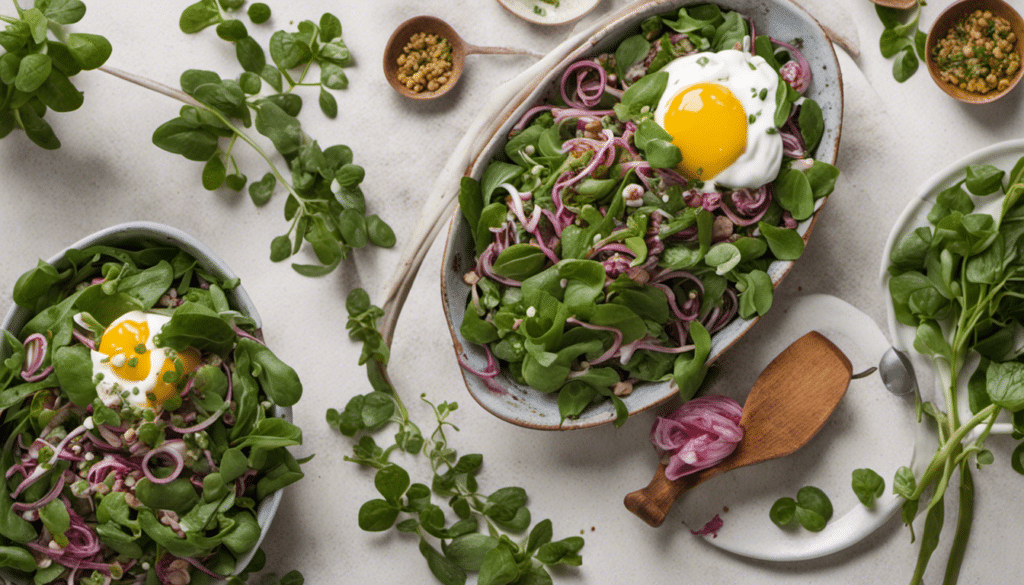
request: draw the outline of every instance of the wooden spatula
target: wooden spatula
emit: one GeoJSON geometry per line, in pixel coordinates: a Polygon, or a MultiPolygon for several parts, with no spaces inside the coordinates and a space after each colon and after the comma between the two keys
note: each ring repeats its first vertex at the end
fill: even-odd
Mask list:
{"type": "Polygon", "coordinates": [[[716,475],[740,467],[791,454],[808,442],[821,428],[845,393],[852,375],[852,364],[838,348],[819,332],[811,331],[796,341],[775,358],[758,377],[745,402],[740,424],[744,429],[744,437],[732,454],[718,465],[675,480],[666,479],[664,464],[660,465],[648,487],[628,494],[624,500],[626,507],[653,527],[660,527],[674,501],[691,488],[716,475]]]}

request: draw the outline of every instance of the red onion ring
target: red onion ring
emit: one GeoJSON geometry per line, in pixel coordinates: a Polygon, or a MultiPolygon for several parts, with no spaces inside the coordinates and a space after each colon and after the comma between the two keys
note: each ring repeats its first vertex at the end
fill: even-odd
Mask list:
{"type": "Polygon", "coordinates": [[[177,478],[184,468],[184,455],[182,452],[186,447],[184,441],[180,440],[168,440],[156,448],[146,453],[142,460],[142,469],[147,479],[153,483],[158,484],[164,484],[169,483],[177,478]],[[149,466],[150,460],[156,456],[167,456],[175,463],[175,469],[166,478],[158,478],[152,472],[149,466]]]}

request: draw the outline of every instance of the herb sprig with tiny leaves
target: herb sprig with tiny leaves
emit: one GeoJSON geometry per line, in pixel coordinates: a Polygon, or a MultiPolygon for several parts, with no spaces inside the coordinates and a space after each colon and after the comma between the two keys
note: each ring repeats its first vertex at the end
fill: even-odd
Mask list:
{"type": "MultiPolygon", "coordinates": [[[[320,264],[291,264],[296,271],[306,276],[321,276],[332,272],[354,250],[370,244],[390,248],[396,241],[392,228],[377,215],[367,215],[365,196],[360,187],[366,171],[354,163],[351,149],[343,144],[323,148],[304,131],[298,117],[304,103],[296,88],[317,86],[321,111],[331,119],[338,115],[337,101],[329,90],[344,90],[349,84],[343,68],[352,64],[352,57],[342,37],[341,21],[328,12],[318,22],[301,21],[294,32],[276,30],[269,39],[269,54],[248,32],[247,24],[232,15],[244,8],[244,0],[201,0],[185,8],[179,19],[179,29],[190,35],[214,26],[219,37],[234,44],[242,71],[236,79],[222,79],[216,72],[194,69],[181,74],[181,92],[139,76],[104,66],[113,49],[103,36],[84,33],[65,34],[64,26],[81,21],[87,8],[81,0],[35,0],[33,8],[23,9],[14,1],[17,16],[0,16],[7,25],[0,38],[0,132],[0,140],[19,127],[31,141],[45,149],[57,149],[62,145],[44,115],[49,111],[70,112],[82,106],[83,96],[69,79],[83,70],[98,69],[186,103],[178,116],[157,128],[152,139],[156,146],[194,161],[203,162],[202,185],[211,191],[225,186],[238,192],[246,188],[255,206],[267,205],[279,183],[288,194],[283,211],[289,227],[286,233],[271,240],[270,259],[278,262],[298,254],[307,241],[320,264]],[[233,153],[238,143],[248,144],[271,168],[259,180],[249,183],[233,153]],[[255,124],[256,131],[269,139],[286,164],[281,168],[269,151],[244,130],[255,124]]],[[[266,4],[254,2],[245,12],[252,24],[268,23],[272,13],[266,4]]]]}
{"type": "MultiPolygon", "coordinates": [[[[1024,294],[1024,158],[1020,158],[1009,172],[989,164],[968,165],[959,181],[938,193],[923,225],[904,235],[894,246],[890,258],[888,286],[896,321],[915,330],[914,349],[948,371],[940,405],[918,400],[918,418],[934,421],[940,447],[918,477],[908,466],[896,470],[892,490],[905,499],[902,512],[904,522],[911,527],[911,542],[915,540],[912,523],[923,503],[925,517],[917,563],[910,583],[921,583],[944,526],[944,500],[954,474],[959,474],[958,512],[943,583],[957,583],[973,521],[974,493],[972,469],[995,463],[995,456],[984,444],[1001,412],[1011,415],[1015,440],[1024,436],[1024,355],[1015,339],[1022,326],[1021,300],[1024,294]],[[993,196],[1001,197],[1001,204],[990,213],[975,210],[978,204],[993,196]],[[959,394],[965,381],[969,414],[958,411],[959,394]],[[968,376],[968,358],[977,357],[977,367],[968,376]]],[[[1020,460],[1024,445],[1019,443],[1010,459],[1012,469],[1024,474],[1020,460]]]]}
{"type": "Polygon", "coordinates": [[[489,494],[481,493],[477,478],[483,464],[482,454],[459,455],[449,442],[446,430],[459,431],[448,418],[459,406],[454,402],[433,403],[422,394],[420,398],[430,406],[437,426],[428,438],[422,435],[392,384],[380,373],[389,358],[389,351],[375,324],[384,311],[371,304],[368,294],[363,289],[354,289],[347,298],[349,336],[364,343],[359,365],[366,364],[373,392],[351,398],[343,410],[329,409],[326,422],[346,436],[361,435],[349,461],[377,469],[373,482],[380,496],[361,505],[358,516],[359,527],[368,532],[383,532],[392,529],[419,536],[419,550],[432,574],[445,585],[466,583],[467,572],[477,572],[479,585],[553,583],[547,569],[554,565],[580,566],[584,538],[575,536],[553,541],[552,521],[544,519],[527,532],[532,521],[523,487],[503,487],[489,494]],[[397,450],[426,455],[432,474],[431,483],[413,483],[408,471],[390,460],[390,455],[397,450]],[[397,426],[393,445],[381,447],[371,434],[392,423],[397,426]],[[456,515],[450,524],[442,507],[433,502],[442,498],[456,515]]]}
{"type": "Polygon", "coordinates": [[[925,4],[924,0],[918,0],[912,9],[902,10],[876,5],[876,12],[885,28],[880,38],[879,46],[882,56],[886,58],[893,58],[893,75],[895,80],[901,83],[910,78],[918,70],[920,61],[925,59],[925,42],[928,36],[918,28],[922,8],[925,4]],[[907,21],[906,16],[913,9],[912,15],[907,21]]]}
{"type": "Polygon", "coordinates": [[[32,8],[24,9],[15,1],[16,16],[0,15],[0,21],[8,24],[0,34],[0,45],[5,51],[0,57],[0,140],[16,129],[21,129],[32,142],[45,149],[52,150],[59,148],[61,143],[50,124],[43,118],[48,111],[63,113],[79,109],[84,102],[84,96],[69,79],[82,71],[100,68],[113,51],[109,41],[100,35],[84,33],[65,34],[64,26],[78,23],[86,14],[86,5],[79,0],[35,0],[32,8]],[[48,34],[51,29],[60,40],[50,38],[48,34]]]}
{"type": "MultiPolygon", "coordinates": [[[[342,38],[342,24],[334,14],[324,13],[318,22],[300,21],[297,32],[275,31],[269,41],[270,64],[260,43],[250,36],[243,21],[229,16],[244,4],[237,0],[202,0],[184,9],[178,24],[183,32],[191,35],[214,25],[219,37],[234,44],[242,71],[236,79],[223,79],[213,71],[189,70],[181,75],[181,89],[198,103],[184,106],[179,116],[158,127],[152,138],[157,147],[204,164],[202,182],[209,191],[225,186],[240,192],[248,182],[232,153],[239,140],[249,145],[265,160],[271,170],[247,188],[255,206],[267,205],[278,183],[288,192],[283,214],[290,223],[288,231],[271,242],[270,260],[278,262],[298,253],[304,241],[310,244],[320,265],[292,263],[293,269],[306,276],[321,276],[331,272],[355,249],[371,244],[387,248],[396,244],[393,230],[376,215],[366,215],[366,200],[360,186],[366,171],[354,163],[351,149],[343,144],[323,148],[304,132],[298,117],[304,102],[294,89],[311,84],[319,88],[321,110],[329,117],[337,116],[337,102],[328,89],[345,89],[349,83],[342,68],[351,64],[351,55],[342,38]],[[268,152],[243,130],[254,124],[256,131],[268,138],[287,164],[286,171],[279,169],[268,152]],[[315,64],[320,69],[318,82],[306,81],[315,64]]],[[[263,4],[253,4],[247,13],[253,24],[269,20],[270,10],[263,4]]]]}

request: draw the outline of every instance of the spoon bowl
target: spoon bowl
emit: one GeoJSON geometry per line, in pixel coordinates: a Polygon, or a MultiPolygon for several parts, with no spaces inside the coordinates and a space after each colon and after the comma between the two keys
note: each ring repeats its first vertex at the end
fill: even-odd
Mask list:
{"type": "Polygon", "coordinates": [[[793,343],[770,363],[757,379],[745,402],[740,423],[744,430],[744,437],[732,454],[716,466],[670,481],[665,475],[666,466],[661,464],[647,487],[629,494],[623,499],[627,508],[654,528],[661,525],[674,502],[684,493],[708,479],[730,470],[791,454],[807,443],[822,427],[845,393],[852,375],[852,364],[838,347],[818,332],[811,331],[793,343]]]}
{"type": "Polygon", "coordinates": [[[514,54],[541,57],[539,53],[522,49],[502,47],[483,47],[470,44],[463,40],[449,24],[439,18],[431,16],[416,16],[402,23],[393,33],[386,44],[383,59],[383,68],[386,79],[397,92],[409,98],[417,100],[427,100],[439,98],[449,92],[456,84],[462,75],[466,54],[514,54]],[[404,48],[413,35],[421,32],[429,35],[434,34],[446,40],[451,47],[451,69],[446,82],[435,90],[416,92],[402,84],[398,78],[398,59],[403,53],[404,48]]]}

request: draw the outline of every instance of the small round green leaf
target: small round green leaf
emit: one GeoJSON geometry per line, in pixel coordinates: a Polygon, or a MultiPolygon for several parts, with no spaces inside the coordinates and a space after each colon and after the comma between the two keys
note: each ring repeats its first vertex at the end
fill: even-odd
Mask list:
{"type": "Polygon", "coordinates": [[[226,177],[226,169],[220,153],[218,152],[207,161],[202,172],[202,185],[208,190],[212,191],[217,189],[223,185],[226,177]]]}
{"type": "Polygon", "coordinates": [[[396,237],[394,232],[391,227],[378,216],[374,214],[366,217],[366,226],[368,238],[373,245],[385,248],[392,248],[396,243],[396,237]]]}
{"type": "Polygon", "coordinates": [[[50,74],[52,69],[52,61],[49,56],[41,54],[31,54],[24,57],[20,62],[18,72],[14,84],[17,89],[26,93],[30,93],[34,92],[46,81],[50,74]]]}
{"type": "Polygon", "coordinates": [[[112,49],[111,45],[107,39],[98,35],[82,33],[71,33],[67,39],[67,46],[72,55],[82,69],[88,70],[95,69],[103,65],[111,55],[112,49]]]}
{"type": "Polygon", "coordinates": [[[409,489],[410,483],[410,478],[408,473],[402,468],[393,464],[389,464],[379,470],[375,476],[374,483],[378,491],[383,497],[389,501],[395,502],[409,489]]]}
{"type": "Polygon", "coordinates": [[[233,42],[238,41],[248,36],[247,29],[242,21],[235,19],[230,19],[222,22],[217,25],[216,30],[217,35],[222,39],[226,41],[233,42]]]}
{"type": "Polygon", "coordinates": [[[251,21],[255,24],[262,24],[269,20],[272,14],[271,8],[266,3],[258,2],[253,4],[248,8],[247,13],[251,21]]]}
{"type": "Polygon", "coordinates": [[[378,499],[374,499],[363,504],[360,508],[358,514],[358,525],[362,530],[372,532],[382,532],[391,528],[398,516],[399,510],[396,506],[384,500],[378,499]]]}
{"type": "Polygon", "coordinates": [[[777,500],[770,509],[769,516],[773,523],[781,527],[791,524],[795,518],[796,514],[796,501],[788,497],[784,497],[777,500]]]}

